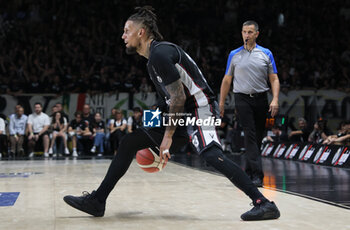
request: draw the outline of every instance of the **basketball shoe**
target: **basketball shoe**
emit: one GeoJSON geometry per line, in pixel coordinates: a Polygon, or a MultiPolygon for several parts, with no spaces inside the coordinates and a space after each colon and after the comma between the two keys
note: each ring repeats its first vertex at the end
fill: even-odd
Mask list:
{"type": "Polygon", "coordinates": [[[274,202],[271,202],[266,199],[267,200],[262,200],[258,199],[257,201],[253,203],[254,207],[250,210],[241,215],[241,219],[245,221],[265,220],[272,219],[276,219],[280,217],[280,213],[277,207],[274,202]]]}
{"type": "Polygon", "coordinates": [[[100,202],[95,195],[96,192],[94,190],[91,194],[85,191],[84,193],[83,191],[83,196],[73,196],[69,195],[64,197],[63,200],[69,205],[79,210],[87,213],[96,217],[100,217],[104,216],[106,202],[100,202]]]}

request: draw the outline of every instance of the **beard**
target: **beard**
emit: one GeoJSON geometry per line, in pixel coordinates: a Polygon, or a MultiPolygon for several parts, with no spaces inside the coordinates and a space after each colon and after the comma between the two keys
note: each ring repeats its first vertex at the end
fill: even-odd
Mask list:
{"type": "Polygon", "coordinates": [[[137,48],[135,47],[126,47],[126,54],[131,55],[132,55],[137,53],[137,48]]]}

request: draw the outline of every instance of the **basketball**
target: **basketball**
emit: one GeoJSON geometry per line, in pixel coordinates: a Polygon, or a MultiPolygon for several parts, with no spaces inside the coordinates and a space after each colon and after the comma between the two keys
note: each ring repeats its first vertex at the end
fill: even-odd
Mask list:
{"type": "Polygon", "coordinates": [[[160,162],[160,158],[158,154],[153,150],[151,148],[147,148],[145,149],[139,150],[136,155],[136,160],[139,167],[143,170],[149,173],[152,173],[160,171],[166,166],[166,163],[164,163],[164,160],[161,164],[160,162]]]}

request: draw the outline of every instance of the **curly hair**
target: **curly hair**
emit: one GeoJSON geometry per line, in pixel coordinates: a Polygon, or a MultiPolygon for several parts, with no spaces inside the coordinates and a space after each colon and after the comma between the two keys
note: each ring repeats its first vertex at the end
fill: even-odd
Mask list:
{"type": "Polygon", "coordinates": [[[136,7],[135,9],[136,13],[132,14],[128,19],[128,20],[140,23],[144,26],[147,33],[150,37],[158,41],[159,41],[163,40],[163,36],[161,34],[158,29],[157,22],[157,15],[153,12],[154,8],[150,6],[145,6],[141,7],[136,7]]]}

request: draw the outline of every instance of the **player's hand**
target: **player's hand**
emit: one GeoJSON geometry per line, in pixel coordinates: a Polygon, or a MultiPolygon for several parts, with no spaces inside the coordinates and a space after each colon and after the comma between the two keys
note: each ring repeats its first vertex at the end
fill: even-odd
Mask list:
{"type": "Polygon", "coordinates": [[[270,114],[271,112],[271,117],[275,117],[273,116],[277,115],[279,107],[278,102],[277,100],[272,100],[272,102],[270,103],[269,110],[270,114]]]}
{"type": "Polygon", "coordinates": [[[160,159],[160,163],[162,163],[164,159],[164,163],[167,163],[169,158],[171,158],[169,150],[171,146],[172,142],[172,137],[170,137],[164,136],[162,142],[160,146],[159,153],[160,159]]]}
{"type": "Polygon", "coordinates": [[[220,103],[219,106],[220,113],[220,117],[223,117],[224,115],[224,104],[220,103]]]}

